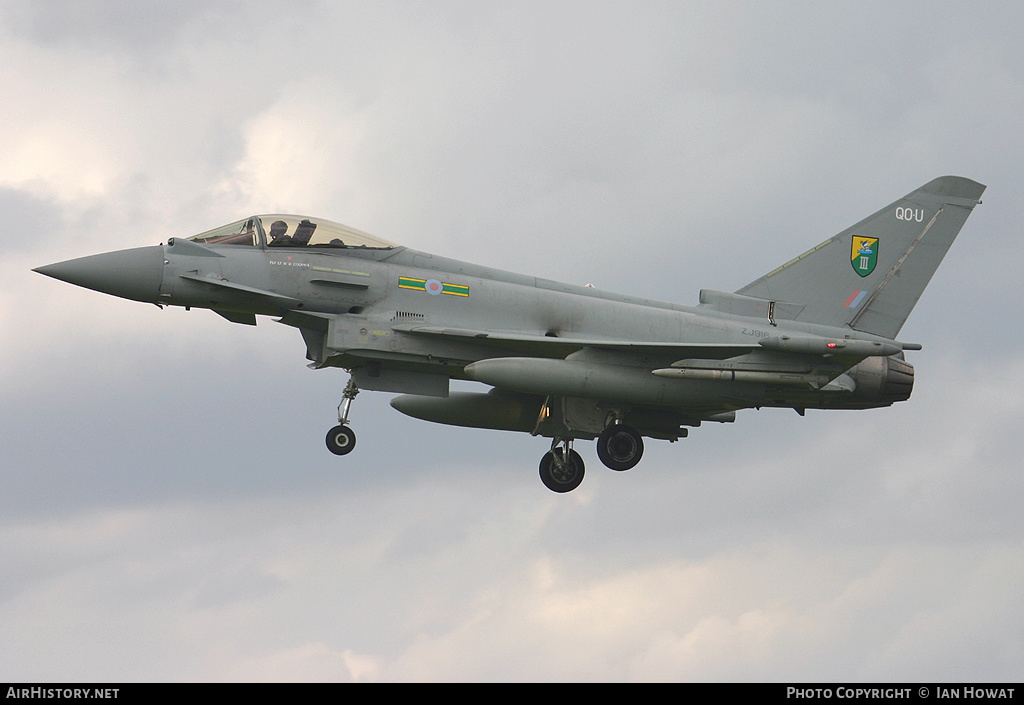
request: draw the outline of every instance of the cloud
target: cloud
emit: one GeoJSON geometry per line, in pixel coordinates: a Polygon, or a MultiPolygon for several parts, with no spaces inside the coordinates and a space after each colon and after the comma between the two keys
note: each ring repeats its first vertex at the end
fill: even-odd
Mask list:
{"type": "Polygon", "coordinates": [[[1020,623],[1020,545],[981,549],[971,541],[956,547],[914,542],[837,549],[833,542],[795,535],[771,537],[688,560],[669,558],[628,567],[604,548],[558,555],[545,548],[544,532],[553,526],[526,512],[522,494],[506,492],[489,512],[469,508],[480,499],[467,493],[434,506],[461,516],[442,541],[396,552],[402,534],[431,524],[420,510],[424,492],[440,498],[444,481],[437,478],[389,497],[390,510],[371,520],[385,505],[373,494],[315,500],[154,507],[127,515],[94,515],[5,534],[5,564],[18,568],[35,556],[33,580],[4,594],[5,625],[22,635],[22,647],[7,669],[46,681],[62,673],[76,679],[138,679],[164,672],[134,656],[133,640],[166,635],[149,646],[152,656],[188,680],[784,680],[979,679],[1014,672],[1020,634],[1003,620],[1020,623]],[[67,657],[97,635],[92,648],[106,657],[38,668],[52,657],[67,657]],[[955,644],[977,644],[976,658],[964,660],[955,644]],[[468,570],[475,578],[464,585],[450,578],[468,570]]]}

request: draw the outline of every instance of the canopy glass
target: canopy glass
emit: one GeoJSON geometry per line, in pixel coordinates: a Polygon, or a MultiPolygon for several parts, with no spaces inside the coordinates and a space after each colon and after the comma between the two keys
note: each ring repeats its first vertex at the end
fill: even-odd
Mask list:
{"type": "Polygon", "coordinates": [[[296,215],[270,214],[250,217],[197,235],[189,239],[202,244],[213,245],[232,245],[262,247],[317,248],[348,249],[353,248],[388,249],[396,247],[394,243],[333,221],[296,215]]]}

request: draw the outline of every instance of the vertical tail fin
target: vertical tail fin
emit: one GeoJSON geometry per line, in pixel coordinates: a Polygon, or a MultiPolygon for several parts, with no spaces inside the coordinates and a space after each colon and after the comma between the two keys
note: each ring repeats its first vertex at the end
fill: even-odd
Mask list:
{"type": "Polygon", "coordinates": [[[934,180],[789,262],[740,289],[736,293],[770,300],[803,305],[795,320],[836,326],[849,326],[857,330],[891,338],[896,336],[986,187],[964,177],[944,176],[934,180]]]}

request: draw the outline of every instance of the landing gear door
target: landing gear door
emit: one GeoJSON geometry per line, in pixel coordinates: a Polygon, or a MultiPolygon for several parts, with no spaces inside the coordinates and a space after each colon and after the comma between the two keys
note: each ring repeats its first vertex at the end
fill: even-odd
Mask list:
{"type": "Polygon", "coordinates": [[[381,361],[369,361],[366,365],[353,369],[353,378],[359,389],[402,393],[422,396],[445,397],[449,396],[449,378],[443,375],[389,368],[381,361]]]}

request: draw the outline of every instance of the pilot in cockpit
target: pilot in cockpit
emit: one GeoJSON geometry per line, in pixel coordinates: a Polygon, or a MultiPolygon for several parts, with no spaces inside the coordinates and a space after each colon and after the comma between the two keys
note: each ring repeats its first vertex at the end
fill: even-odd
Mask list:
{"type": "Polygon", "coordinates": [[[292,238],[287,235],[288,224],[281,220],[277,220],[271,224],[269,235],[271,239],[267,246],[286,246],[291,244],[292,238]]]}

